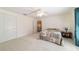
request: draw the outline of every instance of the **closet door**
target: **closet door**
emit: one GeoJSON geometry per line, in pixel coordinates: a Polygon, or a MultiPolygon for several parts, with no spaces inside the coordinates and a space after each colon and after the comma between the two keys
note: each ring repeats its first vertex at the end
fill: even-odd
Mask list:
{"type": "Polygon", "coordinates": [[[79,45],[79,8],[76,8],[75,11],[75,43],[78,47],[79,45]]]}
{"type": "Polygon", "coordinates": [[[6,40],[9,40],[17,38],[16,37],[17,32],[15,31],[17,30],[16,25],[16,17],[12,15],[7,14],[6,16],[5,14],[5,34],[6,40]]]}
{"type": "Polygon", "coordinates": [[[16,25],[17,17],[13,15],[5,13],[0,13],[0,42],[8,41],[9,40],[17,38],[17,26],[16,25]]]}
{"type": "Polygon", "coordinates": [[[2,14],[0,14],[0,42],[4,41],[5,39],[5,25],[4,20],[5,22],[4,18],[4,15],[2,14]]]}

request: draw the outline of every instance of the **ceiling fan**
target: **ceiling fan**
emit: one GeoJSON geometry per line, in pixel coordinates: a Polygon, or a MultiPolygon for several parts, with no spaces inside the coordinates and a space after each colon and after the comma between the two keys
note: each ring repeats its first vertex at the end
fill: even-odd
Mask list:
{"type": "Polygon", "coordinates": [[[40,18],[44,16],[47,16],[48,13],[40,9],[36,9],[38,10],[35,10],[27,14],[23,14],[25,15],[29,15],[34,14],[36,16],[34,17],[40,18]]]}
{"type": "Polygon", "coordinates": [[[47,12],[46,12],[42,10],[38,11],[36,16],[39,17],[47,16],[47,12]]]}

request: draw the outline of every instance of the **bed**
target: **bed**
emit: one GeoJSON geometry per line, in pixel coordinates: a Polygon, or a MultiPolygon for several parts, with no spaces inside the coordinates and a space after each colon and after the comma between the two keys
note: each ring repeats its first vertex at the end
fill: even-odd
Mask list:
{"type": "Polygon", "coordinates": [[[57,29],[47,29],[40,32],[40,39],[43,40],[51,42],[61,46],[62,44],[62,38],[61,31],[60,31],[57,29]]]}

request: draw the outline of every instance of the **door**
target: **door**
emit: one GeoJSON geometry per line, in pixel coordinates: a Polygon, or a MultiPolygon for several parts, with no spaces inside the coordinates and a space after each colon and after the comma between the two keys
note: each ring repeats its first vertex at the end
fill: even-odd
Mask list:
{"type": "Polygon", "coordinates": [[[16,31],[16,17],[11,15],[5,15],[5,34],[6,40],[15,39],[16,37],[17,32],[16,31]]]}
{"type": "Polygon", "coordinates": [[[16,17],[15,16],[4,13],[0,13],[0,42],[3,42],[11,39],[15,39],[16,37],[17,32],[16,31],[16,17]]]}
{"type": "Polygon", "coordinates": [[[37,32],[43,31],[42,30],[42,22],[43,21],[39,20],[37,22],[37,32]]]}
{"type": "Polygon", "coordinates": [[[3,14],[0,14],[0,42],[4,41],[5,39],[5,24],[4,21],[5,23],[4,16],[3,14]]]}

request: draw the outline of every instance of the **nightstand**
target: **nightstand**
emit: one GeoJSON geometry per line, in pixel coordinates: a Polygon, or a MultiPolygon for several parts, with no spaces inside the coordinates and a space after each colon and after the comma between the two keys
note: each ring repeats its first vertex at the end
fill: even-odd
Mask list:
{"type": "Polygon", "coordinates": [[[62,37],[68,38],[72,38],[72,32],[62,32],[62,37]]]}

